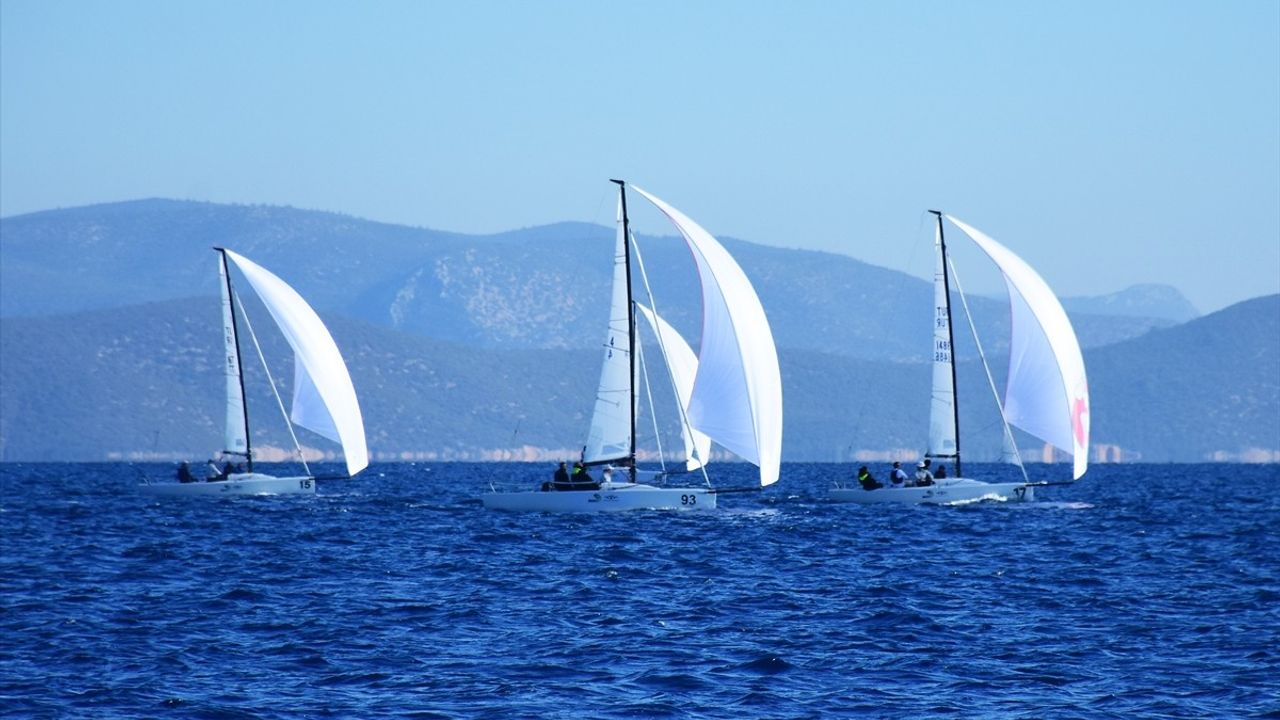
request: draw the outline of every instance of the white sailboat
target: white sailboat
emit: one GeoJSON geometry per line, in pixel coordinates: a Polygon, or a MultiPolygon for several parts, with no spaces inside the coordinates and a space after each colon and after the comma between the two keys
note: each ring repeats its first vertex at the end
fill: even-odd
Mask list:
{"type": "Polygon", "coordinates": [[[1003,404],[997,400],[1004,426],[1005,458],[1021,467],[1009,425],[1016,426],[1073,455],[1073,482],[1087,471],[1089,436],[1089,401],[1084,364],[1079,344],[1064,309],[1043,279],[1019,257],[983,233],[953,217],[931,210],[937,220],[935,236],[936,255],[932,400],[927,458],[941,466],[953,465],[953,474],[923,486],[892,487],[885,478],[883,487],[867,490],[860,486],[838,487],[831,491],[832,500],[864,504],[883,503],[953,503],[988,499],[1033,500],[1035,487],[1057,483],[1029,481],[1023,469],[1023,481],[991,483],[962,475],[950,294],[951,262],[946,247],[943,223],[944,217],[971,239],[996,263],[1004,278],[1011,304],[1010,364],[1003,404]]]}
{"type": "MultiPolygon", "coordinates": [[[[347,369],[333,338],[314,311],[293,288],[264,268],[230,250],[217,247],[225,345],[226,413],[223,459],[243,460],[243,471],[233,471],[202,479],[190,478],[185,481],[147,483],[140,487],[145,494],[168,496],[290,494],[315,494],[316,479],[302,458],[305,475],[278,477],[254,471],[236,308],[239,301],[232,285],[228,259],[236,265],[264,304],[294,351],[294,391],[292,407],[286,421],[306,428],[342,445],[348,476],[353,476],[369,465],[362,413],[347,369]]],[[[239,310],[252,337],[252,330],[242,304],[239,310]]]]}
{"type": "Polygon", "coordinates": [[[756,293],[740,267],[714,237],[676,209],[638,187],[630,186],[671,219],[692,251],[700,276],[704,315],[700,353],[695,359],[686,342],[653,310],[639,305],[633,300],[631,262],[634,240],[627,211],[627,184],[614,179],[620,190],[611,312],[595,408],[582,460],[587,467],[606,466],[612,476],[587,489],[556,490],[551,484],[544,490],[487,493],[481,498],[486,508],[518,511],[587,512],[644,509],[715,509],[718,491],[710,485],[705,469],[711,439],[759,467],[761,487],[776,482],[779,473],[782,418],[781,383],[772,333],[756,293]],[[637,307],[651,324],[675,386],[687,454],[686,470],[702,470],[705,485],[673,488],[639,481],[643,472],[636,468],[637,359],[639,355],[636,328],[637,307]]]}

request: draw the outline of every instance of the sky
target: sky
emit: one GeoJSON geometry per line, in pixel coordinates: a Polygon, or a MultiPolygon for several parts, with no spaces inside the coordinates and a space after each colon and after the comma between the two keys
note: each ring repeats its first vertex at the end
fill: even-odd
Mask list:
{"type": "MultiPolygon", "coordinates": [[[[150,197],[293,206],[463,233],[487,233],[570,220],[611,224],[615,176],[653,191],[716,234],[774,246],[823,250],[930,278],[928,208],[939,208],[981,229],[1023,256],[1063,296],[1106,294],[1140,283],[1170,283],[1205,313],[1280,289],[1280,3],[1273,0],[1004,2],[904,1],[471,2],[156,0],[3,0],[0,4],[0,215],[150,197]]],[[[655,219],[636,218],[640,232],[671,233],[655,219]]]]}

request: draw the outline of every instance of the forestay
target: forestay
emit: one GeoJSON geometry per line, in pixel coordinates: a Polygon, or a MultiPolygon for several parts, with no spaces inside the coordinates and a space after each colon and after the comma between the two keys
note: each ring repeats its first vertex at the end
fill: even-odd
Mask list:
{"type": "Polygon", "coordinates": [[[1073,477],[1079,479],[1087,470],[1089,437],[1089,401],[1084,364],[1078,341],[1064,309],[1040,275],[1013,252],[986,235],[951,216],[946,217],[971,238],[999,267],[1006,281],[1012,312],[1010,359],[1004,409],[1009,422],[1073,455],[1073,477]]]}
{"type": "Polygon", "coordinates": [[[687,471],[694,471],[705,465],[709,457],[711,439],[707,435],[692,428],[685,422],[698,368],[698,360],[688,343],[673,327],[649,308],[637,302],[637,308],[657,337],[672,381],[680,408],[682,439],[684,443],[687,471]]]}
{"type": "Polygon", "coordinates": [[[619,201],[612,293],[609,319],[596,401],[584,453],[584,461],[588,463],[608,462],[629,458],[632,451],[632,420],[633,384],[627,282],[626,243],[621,206],[619,201]]]}
{"type": "Polygon", "coordinates": [[[775,345],[762,305],[744,272],[716,239],[687,216],[639,187],[631,186],[651,202],[673,222],[694,254],[701,280],[704,316],[698,367],[688,413],[691,424],[729,450],[759,466],[761,485],[768,485],[778,480],[782,431],[782,392],[775,345]]]}
{"type": "Polygon", "coordinates": [[[244,257],[226,249],[226,254],[240,269],[271,314],[295,353],[295,382],[291,415],[292,421],[342,445],[349,475],[355,475],[369,464],[361,410],[349,375],[338,348],[321,320],[300,295],[275,275],[244,257]]]}

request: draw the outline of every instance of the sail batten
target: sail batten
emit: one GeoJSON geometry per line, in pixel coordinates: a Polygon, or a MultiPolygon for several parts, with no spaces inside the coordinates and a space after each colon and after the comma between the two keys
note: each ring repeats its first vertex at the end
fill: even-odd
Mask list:
{"type": "Polygon", "coordinates": [[[782,397],[776,349],[768,322],[755,290],[735,260],[712,235],[684,214],[634,184],[634,188],[672,221],[692,251],[699,272],[703,303],[703,329],[698,359],[698,369],[688,409],[690,424],[719,444],[759,467],[761,485],[768,485],[778,480],[782,431],[782,397]]]}
{"type": "Polygon", "coordinates": [[[354,475],[368,466],[368,455],[361,411],[347,368],[332,337],[316,313],[297,292],[277,276],[248,259],[226,249],[224,254],[236,264],[270,313],[295,353],[295,383],[290,417],[292,421],[342,445],[349,475],[354,475]]]}

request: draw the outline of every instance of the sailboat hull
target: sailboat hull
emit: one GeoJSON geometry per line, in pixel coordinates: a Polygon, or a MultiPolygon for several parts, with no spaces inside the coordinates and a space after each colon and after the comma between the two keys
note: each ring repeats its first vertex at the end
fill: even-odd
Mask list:
{"type": "Polygon", "coordinates": [[[203,481],[184,483],[170,482],[140,485],[139,489],[145,495],[173,497],[278,495],[285,494],[315,494],[316,480],[309,476],[288,477],[277,477],[258,473],[232,474],[227,480],[203,481]]]}
{"type": "Polygon", "coordinates": [[[716,494],[708,488],[670,488],[639,484],[609,483],[596,490],[507,492],[503,493],[491,493],[481,496],[485,508],[497,510],[528,512],[576,513],[587,512],[610,512],[634,510],[712,510],[716,508],[716,494]]]}
{"type": "Polygon", "coordinates": [[[1022,483],[990,483],[964,478],[939,480],[935,485],[923,487],[883,488],[868,491],[860,487],[832,489],[830,495],[832,501],[862,504],[882,504],[886,503],[909,504],[954,504],[990,500],[1013,501],[1030,501],[1034,499],[1034,488],[1022,483]]]}

